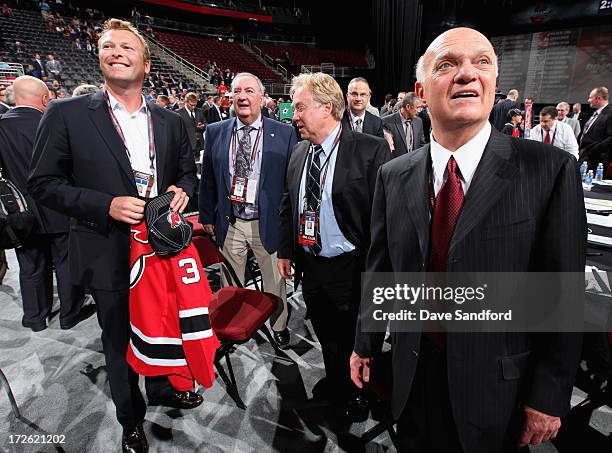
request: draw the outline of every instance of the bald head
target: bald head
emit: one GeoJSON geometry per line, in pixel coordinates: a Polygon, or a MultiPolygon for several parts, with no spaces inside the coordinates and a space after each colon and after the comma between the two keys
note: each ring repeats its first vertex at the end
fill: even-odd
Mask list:
{"type": "MultiPolygon", "coordinates": [[[[416,70],[416,81],[423,81],[426,75],[426,71],[430,69],[429,66],[434,58],[440,55],[447,48],[456,43],[460,43],[460,45],[475,48],[480,48],[484,52],[494,51],[492,45],[486,36],[474,29],[463,27],[459,27],[447,31],[439,35],[429,46],[425,52],[420,58],[417,63],[416,70]]],[[[494,64],[496,75],[498,71],[496,55],[494,64]]]]}
{"type": "Polygon", "coordinates": [[[32,76],[20,76],[15,81],[13,85],[15,100],[17,106],[27,106],[35,108],[42,111],[46,109],[49,99],[49,91],[46,84],[42,81],[32,76]]]}

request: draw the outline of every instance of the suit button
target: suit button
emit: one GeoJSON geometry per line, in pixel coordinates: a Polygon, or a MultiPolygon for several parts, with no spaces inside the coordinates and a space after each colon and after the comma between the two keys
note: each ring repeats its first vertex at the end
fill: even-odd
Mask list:
{"type": "Polygon", "coordinates": [[[227,194],[227,199],[230,200],[230,196],[228,195],[227,194]]]}
{"type": "Polygon", "coordinates": [[[459,258],[453,258],[452,260],[451,258],[451,263],[454,264],[458,263],[462,260],[459,258]]]}
{"type": "Polygon", "coordinates": [[[229,216],[225,216],[226,221],[227,220],[230,220],[230,217],[229,216]]]}
{"type": "Polygon", "coordinates": [[[419,357],[419,355],[417,351],[413,350],[411,351],[412,353],[415,357],[419,357]]]}

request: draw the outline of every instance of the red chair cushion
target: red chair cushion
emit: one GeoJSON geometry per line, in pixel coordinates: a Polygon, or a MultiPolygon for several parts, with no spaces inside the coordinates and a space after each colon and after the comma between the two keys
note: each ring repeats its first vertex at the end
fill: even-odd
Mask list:
{"type": "Polygon", "coordinates": [[[243,288],[233,287],[223,287],[212,296],[209,307],[209,316],[212,327],[219,339],[239,343],[247,341],[261,326],[270,316],[278,306],[278,298],[271,294],[243,288]]]}
{"type": "Polygon", "coordinates": [[[192,242],[197,251],[201,261],[203,268],[219,263],[223,263],[224,259],[222,255],[219,251],[216,245],[210,237],[202,236],[192,236],[192,242]]]}
{"type": "Polygon", "coordinates": [[[198,222],[198,216],[199,215],[196,214],[188,216],[185,219],[192,223],[193,227],[193,236],[200,236],[204,235],[204,231],[203,226],[202,224],[198,222]]]}

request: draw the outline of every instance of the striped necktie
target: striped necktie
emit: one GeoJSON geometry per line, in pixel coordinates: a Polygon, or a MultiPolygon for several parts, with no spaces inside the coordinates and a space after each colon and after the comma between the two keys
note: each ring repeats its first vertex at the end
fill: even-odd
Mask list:
{"type": "MultiPolygon", "coordinates": [[[[313,155],[312,162],[309,169],[308,180],[306,186],[306,193],[307,209],[310,211],[316,212],[319,210],[322,190],[321,185],[321,156],[323,149],[321,145],[318,145],[313,148],[313,155]]],[[[322,251],[319,223],[316,234],[317,240],[316,244],[308,246],[311,252],[316,255],[322,251]]]]}

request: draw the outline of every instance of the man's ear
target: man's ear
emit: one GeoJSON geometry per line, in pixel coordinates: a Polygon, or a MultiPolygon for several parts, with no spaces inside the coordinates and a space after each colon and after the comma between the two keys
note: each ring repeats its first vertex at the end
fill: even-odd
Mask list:
{"type": "Polygon", "coordinates": [[[427,102],[424,96],[424,87],[422,83],[417,81],[415,84],[415,93],[422,101],[426,106],[427,102]]]}

